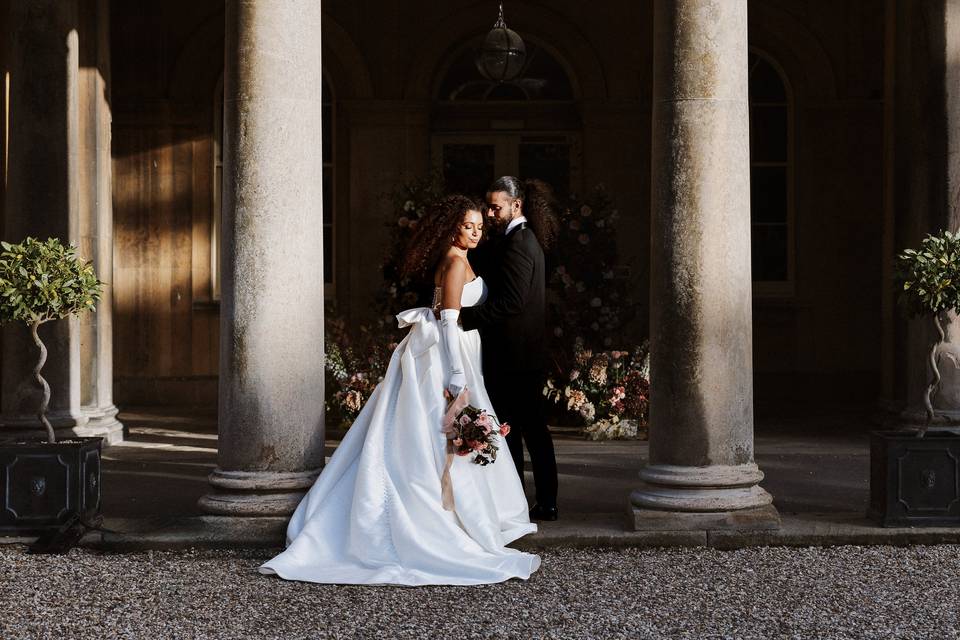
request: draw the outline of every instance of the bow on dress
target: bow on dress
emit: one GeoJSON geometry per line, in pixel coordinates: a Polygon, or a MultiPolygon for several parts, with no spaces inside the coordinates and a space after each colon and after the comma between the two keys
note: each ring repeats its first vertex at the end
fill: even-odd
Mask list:
{"type": "Polygon", "coordinates": [[[419,307],[406,310],[396,315],[399,328],[412,327],[408,335],[409,339],[408,346],[413,356],[417,357],[439,342],[439,322],[435,317],[431,308],[425,307],[419,307]]]}

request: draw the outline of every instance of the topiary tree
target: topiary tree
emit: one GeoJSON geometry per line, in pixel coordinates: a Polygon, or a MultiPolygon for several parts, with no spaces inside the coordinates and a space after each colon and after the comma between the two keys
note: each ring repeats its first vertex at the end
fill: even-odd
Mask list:
{"type": "Polygon", "coordinates": [[[47,432],[48,443],[56,442],[54,430],[45,416],[50,398],[50,387],[40,373],[47,357],[47,349],[37,334],[40,325],[88,310],[94,310],[96,301],[100,299],[103,283],[96,277],[92,265],[77,258],[75,247],[65,246],[55,237],[42,241],[29,237],[19,244],[0,242],[3,250],[0,254],[0,323],[23,322],[30,328],[32,337],[39,350],[39,359],[32,373],[43,390],[38,415],[47,432]]]}
{"type": "Polygon", "coordinates": [[[933,379],[927,388],[924,399],[928,425],[920,432],[921,437],[935,417],[931,399],[941,380],[938,364],[938,354],[945,337],[941,315],[949,311],[960,313],[960,234],[943,231],[938,235],[928,235],[922,240],[919,250],[907,249],[897,256],[897,272],[896,277],[900,291],[899,300],[910,317],[931,317],[937,332],[937,339],[933,342],[928,357],[933,373],[933,379]]]}

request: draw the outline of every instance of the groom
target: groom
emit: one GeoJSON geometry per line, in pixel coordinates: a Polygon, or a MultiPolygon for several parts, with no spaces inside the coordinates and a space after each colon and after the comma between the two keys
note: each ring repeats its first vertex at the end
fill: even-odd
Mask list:
{"type": "MultiPolygon", "coordinates": [[[[460,316],[464,330],[479,329],[482,340],[483,380],[498,419],[512,426],[507,442],[522,483],[524,479],[523,441],[527,446],[532,463],[536,492],[536,503],[530,510],[530,519],[557,520],[557,469],[552,439],[546,424],[543,406],[546,358],[545,341],[545,271],[543,250],[536,234],[524,214],[524,208],[533,191],[544,186],[536,181],[523,182],[507,175],[494,181],[486,195],[486,221],[492,232],[490,240],[481,255],[480,273],[488,284],[489,296],[480,306],[462,308],[460,316]]],[[[538,201],[545,206],[546,200],[541,197],[538,201]]],[[[549,215],[538,210],[537,215],[549,215]]]]}

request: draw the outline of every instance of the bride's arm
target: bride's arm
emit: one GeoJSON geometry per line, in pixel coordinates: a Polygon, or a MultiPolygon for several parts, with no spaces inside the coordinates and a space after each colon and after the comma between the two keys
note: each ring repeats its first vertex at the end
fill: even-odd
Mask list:
{"type": "Polygon", "coordinates": [[[441,309],[447,309],[460,310],[463,287],[465,286],[467,273],[466,264],[464,260],[453,258],[447,258],[442,270],[441,277],[441,309]]]}
{"type": "Polygon", "coordinates": [[[448,357],[449,366],[445,383],[446,388],[456,397],[465,386],[466,382],[458,331],[457,322],[460,313],[462,292],[466,281],[466,263],[462,260],[450,258],[444,266],[442,273],[441,292],[441,310],[440,314],[441,334],[448,357]]]}

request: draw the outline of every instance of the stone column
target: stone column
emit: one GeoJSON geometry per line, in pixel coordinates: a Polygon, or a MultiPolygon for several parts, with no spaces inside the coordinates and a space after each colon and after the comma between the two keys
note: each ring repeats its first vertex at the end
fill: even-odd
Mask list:
{"type": "Polygon", "coordinates": [[[270,4],[251,0],[226,1],[225,129],[219,417],[219,464],[209,480],[218,491],[202,498],[199,505],[208,512],[227,515],[264,516],[289,514],[315,479],[323,462],[324,424],[324,352],[322,247],[320,3],[315,0],[287,0],[270,4]]]}
{"type": "MultiPolygon", "coordinates": [[[[937,334],[929,318],[908,320],[897,306],[893,276],[895,256],[907,247],[917,247],[926,234],[960,230],[960,88],[960,69],[955,62],[960,58],[960,0],[930,0],[920,3],[903,0],[888,0],[886,8],[885,120],[884,263],[883,336],[883,405],[898,416],[899,427],[925,423],[924,394],[933,374],[927,356],[937,334]]],[[[946,327],[947,339],[940,349],[939,368],[943,379],[931,402],[938,414],[957,424],[960,420],[960,327],[956,316],[950,313],[946,327]]]]}
{"type": "Polygon", "coordinates": [[[123,439],[123,427],[116,417],[119,409],[113,404],[112,334],[113,234],[111,153],[111,110],[109,100],[109,0],[80,0],[80,66],[79,71],[80,147],[79,178],[81,187],[79,205],[81,254],[94,262],[96,272],[106,284],[95,312],[80,317],[81,379],[81,400],[83,413],[88,417],[87,433],[103,437],[109,445],[123,439]]]}
{"type": "Polygon", "coordinates": [[[644,484],[631,494],[631,524],[637,529],[775,528],[780,523],[770,495],[757,485],[764,477],[753,460],[753,434],[748,81],[747,48],[747,0],[655,0],[654,80],[652,142],[651,311],[651,417],[649,463],[639,474],[644,484]]]}
{"type": "MultiPolygon", "coordinates": [[[[79,239],[79,206],[78,13],[77,0],[10,0],[7,44],[10,75],[10,107],[9,152],[4,226],[5,240],[18,242],[29,236],[43,238],[54,237],[77,246],[79,239]]],[[[52,388],[48,417],[60,435],[81,434],[88,420],[80,408],[80,348],[78,319],[71,318],[45,324],[39,332],[50,353],[42,373],[52,388]]],[[[43,433],[36,417],[41,392],[30,375],[38,354],[25,326],[9,325],[3,330],[2,387],[0,394],[0,426],[5,436],[43,433]]]]}

